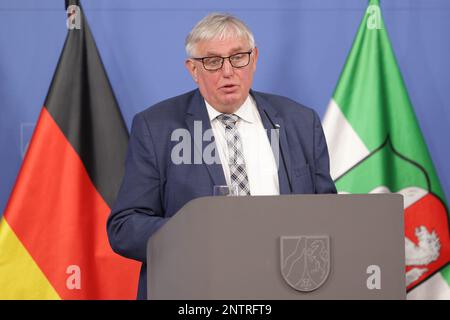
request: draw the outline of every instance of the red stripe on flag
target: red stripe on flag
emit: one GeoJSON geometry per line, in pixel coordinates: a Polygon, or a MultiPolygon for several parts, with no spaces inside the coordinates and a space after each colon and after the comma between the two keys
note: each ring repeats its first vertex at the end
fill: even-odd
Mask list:
{"type": "Polygon", "coordinates": [[[61,131],[47,110],[43,108],[25,159],[4,215],[11,227],[58,293],[63,299],[135,299],[140,263],[126,259],[112,252],[107,239],[106,222],[110,209],[93,185],[78,155],[61,131]],[[71,266],[79,267],[81,289],[72,288],[78,279],[67,272],[71,266]]]}

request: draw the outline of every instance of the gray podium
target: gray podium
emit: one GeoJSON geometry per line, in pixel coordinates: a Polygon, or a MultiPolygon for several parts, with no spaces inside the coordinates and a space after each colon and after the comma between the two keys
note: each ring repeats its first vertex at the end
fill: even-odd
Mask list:
{"type": "Polygon", "coordinates": [[[148,272],[148,299],[362,299],[405,299],[405,266],[403,215],[403,196],[394,194],[373,194],[369,195],[298,195],[239,197],[208,197],[195,199],[187,204],[149,239],[147,250],[148,272]]]}

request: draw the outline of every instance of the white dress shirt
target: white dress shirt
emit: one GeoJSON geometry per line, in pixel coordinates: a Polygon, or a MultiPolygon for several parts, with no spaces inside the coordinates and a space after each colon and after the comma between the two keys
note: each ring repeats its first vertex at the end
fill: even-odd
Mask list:
{"type": "MultiPolygon", "coordinates": [[[[235,113],[239,118],[236,126],[241,138],[247,174],[249,180],[250,192],[251,195],[279,195],[279,189],[278,172],[274,155],[265,129],[253,98],[249,95],[241,107],[235,113]]],[[[216,118],[221,114],[205,100],[206,105],[213,132],[215,138],[216,146],[222,166],[227,184],[231,185],[230,171],[228,157],[228,149],[225,136],[225,125],[216,118]]]]}

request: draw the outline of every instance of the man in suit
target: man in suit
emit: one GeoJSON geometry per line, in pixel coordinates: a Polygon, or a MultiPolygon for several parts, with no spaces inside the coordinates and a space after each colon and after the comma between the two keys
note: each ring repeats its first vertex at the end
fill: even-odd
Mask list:
{"type": "Polygon", "coordinates": [[[107,228],[110,243],[114,251],[121,255],[143,262],[140,275],[138,299],[146,299],[146,245],[149,238],[157,230],[186,203],[195,198],[214,195],[214,186],[227,186],[235,195],[244,196],[319,193],[337,193],[329,172],[329,159],[326,143],[318,115],[312,110],[284,97],[253,91],[251,87],[258,58],[258,52],[251,32],[241,20],[225,14],[209,14],[195,26],[186,39],[186,49],[188,57],[185,64],[193,79],[198,84],[198,89],[159,103],[137,114],[133,121],[126,162],[126,172],[114,207],[108,220],[107,228]],[[180,152],[181,143],[186,143],[186,147],[180,152]]]}

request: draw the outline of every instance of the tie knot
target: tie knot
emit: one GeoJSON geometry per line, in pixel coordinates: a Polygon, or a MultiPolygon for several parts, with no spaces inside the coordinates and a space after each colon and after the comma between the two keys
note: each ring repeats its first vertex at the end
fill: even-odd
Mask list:
{"type": "Polygon", "coordinates": [[[237,115],[233,114],[222,114],[218,116],[217,115],[217,119],[222,122],[225,126],[230,128],[234,128],[239,118],[237,115]]]}

